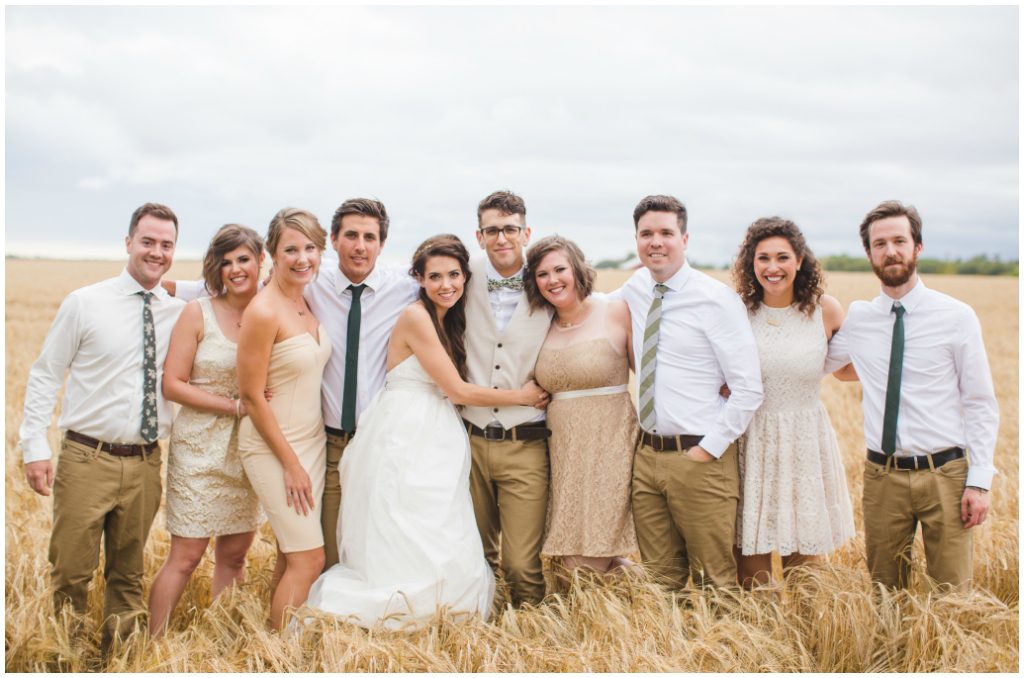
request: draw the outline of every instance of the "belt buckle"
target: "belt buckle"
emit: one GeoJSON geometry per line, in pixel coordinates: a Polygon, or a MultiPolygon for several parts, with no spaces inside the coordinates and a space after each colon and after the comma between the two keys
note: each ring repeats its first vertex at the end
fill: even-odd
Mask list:
{"type": "Polygon", "coordinates": [[[485,441],[497,442],[504,441],[506,436],[506,432],[505,429],[497,425],[489,425],[483,429],[485,441]]]}
{"type": "Polygon", "coordinates": [[[665,440],[663,437],[652,434],[651,436],[652,448],[657,452],[665,452],[665,440]]]}

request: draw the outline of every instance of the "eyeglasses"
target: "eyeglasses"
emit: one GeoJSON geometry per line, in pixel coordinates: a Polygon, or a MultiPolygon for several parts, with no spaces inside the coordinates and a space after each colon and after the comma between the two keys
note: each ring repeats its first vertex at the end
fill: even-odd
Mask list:
{"type": "Polygon", "coordinates": [[[496,239],[499,233],[503,233],[507,239],[511,240],[519,235],[522,230],[520,226],[507,225],[500,228],[495,226],[480,229],[480,232],[488,239],[496,239]]]}

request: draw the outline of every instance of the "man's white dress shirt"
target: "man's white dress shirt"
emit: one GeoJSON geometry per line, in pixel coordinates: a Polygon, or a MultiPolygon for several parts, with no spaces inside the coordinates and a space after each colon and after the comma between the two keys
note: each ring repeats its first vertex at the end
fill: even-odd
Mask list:
{"type": "MultiPolygon", "coordinates": [[[[969,463],[967,485],[989,490],[994,474],[993,457],[998,428],[998,408],[979,321],[969,306],[949,296],[927,288],[920,279],[913,289],[898,301],[904,308],[904,352],[895,454],[900,457],[930,454],[952,447],[966,447],[969,463]]],[[[883,293],[871,301],[853,301],[843,325],[830,341],[826,370],[831,372],[852,361],[862,385],[865,441],[868,449],[880,451],[893,327],[895,315],[891,310],[896,301],[883,293]]]]}
{"type": "MultiPolygon", "coordinates": [[[[494,290],[489,290],[488,295],[492,311],[499,333],[504,332],[508,325],[520,300],[525,293],[523,289],[515,290],[505,287],[501,287],[494,290]]],[[[486,269],[488,279],[498,281],[508,279],[498,273],[488,258],[486,259],[486,269]]],[[[524,275],[525,268],[521,268],[520,271],[507,278],[524,275]]]]}
{"type": "MultiPolygon", "coordinates": [[[[651,433],[662,435],[704,435],[700,446],[715,457],[720,457],[732,442],[744,432],[763,399],[763,390],[757,349],[744,305],[737,294],[724,284],[684,263],[680,270],[664,283],[669,289],[664,295],[656,360],[654,405],[657,423],[651,433]],[[720,395],[720,387],[726,383],[732,393],[727,400],[720,395]]],[[[611,297],[626,300],[631,314],[634,356],[641,357],[644,334],[656,282],[646,268],[641,268],[611,297]]]]}
{"type": "MultiPolygon", "coordinates": [[[[488,290],[488,296],[493,316],[499,333],[505,332],[511,320],[518,305],[525,294],[525,288],[517,290],[506,287],[500,287],[493,290],[488,290]]],[[[525,266],[511,276],[502,276],[494,267],[489,258],[486,258],[486,268],[488,280],[500,281],[517,276],[522,277],[525,273],[525,266]]],[[[546,421],[546,412],[542,410],[528,423],[546,421]]],[[[501,425],[496,416],[491,422],[501,425]]]]}
{"type": "MultiPolygon", "coordinates": [[[[145,444],[140,432],[143,401],[143,298],[137,293],[146,291],[125,269],[119,276],[71,292],[62,303],[48,332],[40,354],[30,370],[26,390],[23,421],[18,433],[25,463],[50,459],[52,455],[47,436],[57,395],[69,371],[58,424],[60,431],[72,430],[108,443],[145,444]]],[[[151,308],[155,325],[158,386],[162,380],[163,368],[172,329],[184,305],[158,285],[152,291],[151,308]]],[[[165,399],[157,386],[158,436],[164,439],[169,433],[173,415],[172,403],[165,399]]]]}
{"type": "MultiPolygon", "coordinates": [[[[360,297],[360,333],[357,382],[356,420],[383,387],[386,373],[386,360],[390,337],[399,316],[406,307],[418,298],[419,285],[406,268],[378,263],[363,282],[366,286],[360,297]]],[[[322,406],[325,425],[340,429],[349,313],[352,301],[352,291],[346,288],[352,284],[337,266],[323,266],[315,282],[307,285],[304,295],[312,310],[330,338],[334,349],[324,371],[322,385],[322,406]]]]}

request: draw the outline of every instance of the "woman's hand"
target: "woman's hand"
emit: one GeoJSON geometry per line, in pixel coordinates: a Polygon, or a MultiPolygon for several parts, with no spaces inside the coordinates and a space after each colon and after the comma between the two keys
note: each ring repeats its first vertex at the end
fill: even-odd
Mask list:
{"type": "MultiPolygon", "coordinates": [[[[237,413],[239,419],[248,415],[248,412],[244,403],[241,399],[237,399],[237,413]]],[[[273,395],[272,391],[267,387],[264,391],[264,397],[267,402],[271,402],[273,395]]]]}
{"type": "Polygon", "coordinates": [[[308,515],[309,511],[313,509],[314,505],[312,493],[312,485],[308,474],[302,466],[297,461],[290,466],[284,468],[284,476],[287,504],[295,508],[297,515],[308,515]]]}
{"type": "Polygon", "coordinates": [[[533,379],[522,386],[521,392],[523,396],[522,405],[534,407],[538,409],[545,409],[549,403],[549,394],[537,384],[533,379]]]}

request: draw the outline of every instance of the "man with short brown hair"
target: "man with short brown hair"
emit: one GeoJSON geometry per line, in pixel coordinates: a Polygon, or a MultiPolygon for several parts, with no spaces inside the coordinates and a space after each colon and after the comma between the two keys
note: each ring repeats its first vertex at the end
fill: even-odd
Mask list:
{"type": "Polygon", "coordinates": [[[873,271],[881,282],[881,294],[872,301],[854,301],[842,326],[830,341],[826,370],[833,371],[852,361],[862,385],[866,450],[863,503],[867,562],[873,581],[900,589],[908,585],[913,541],[920,522],[929,577],[943,586],[968,587],[972,574],[972,528],[987,518],[999,411],[977,316],[968,305],[924,286],[917,273],[917,259],[922,250],[921,219],[915,207],[887,200],[869,212],[860,225],[860,234],[873,271]]]}
{"type": "Polygon", "coordinates": [[[685,258],[688,241],[686,208],[675,196],[650,195],[642,199],[633,212],[637,250],[642,266],[615,294],[629,305],[637,373],[638,418],[642,432],[635,456],[631,501],[642,559],[649,571],[673,589],[682,589],[692,577],[699,586],[731,587],[736,585],[736,566],[733,550],[739,492],[739,473],[735,440],[744,432],[763,398],[758,352],[745,308],[737,294],[726,285],[690,267],[685,258]],[[732,392],[727,401],[719,396],[723,380],[732,392]]]}
{"type": "Polygon", "coordinates": [[[40,495],[49,495],[53,487],[53,523],[49,552],[55,607],[69,603],[77,613],[86,613],[88,587],[99,561],[101,538],[105,547],[104,645],[131,628],[131,623],[146,611],[142,600],[143,550],[161,499],[161,452],[157,440],[169,434],[173,405],[163,398],[160,381],[171,332],[184,303],[169,296],[159,283],[172,263],[177,237],[177,218],[168,207],[148,202],[133,213],[125,243],[129,261],[119,277],[72,291],[61,305],[27,380],[23,421],[19,433],[28,484],[40,495]],[[68,376],[58,427],[64,434],[55,477],[47,435],[56,396],[68,376]]]}
{"type": "MultiPolygon", "coordinates": [[[[472,462],[470,486],[477,523],[488,562],[497,569],[500,539],[501,567],[510,586],[513,603],[539,603],[546,594],[540,556],[547,510],[549,469],[545,415],[530,407],[464,407],[462,413],[470,435],[472,462]]],[[[524,250],[530,236],[523,199],[510,191],[496,191],[482,200],[478,207],[477,242],[487,255],[471,258],[472,277],[466,287],[466,338],[468,382],[496,388],[516,388],[532,378],[537,357],[550,325],[550,312],[532,310],[523,291],[524,250]]]]}

